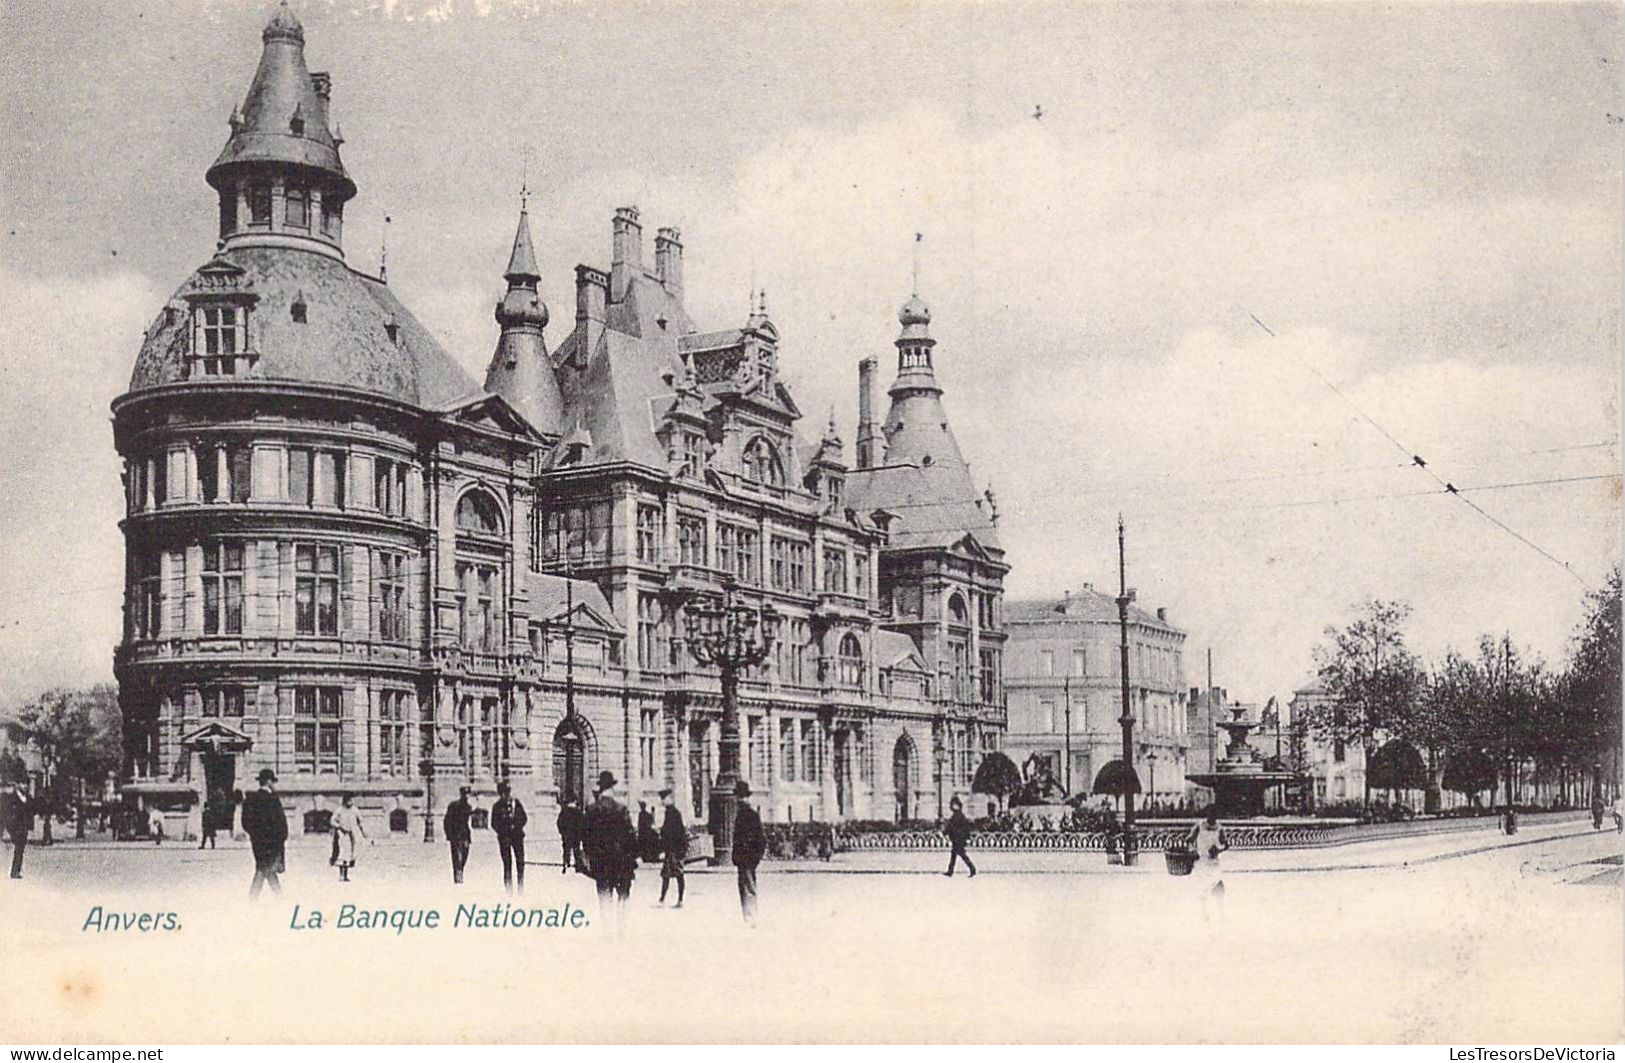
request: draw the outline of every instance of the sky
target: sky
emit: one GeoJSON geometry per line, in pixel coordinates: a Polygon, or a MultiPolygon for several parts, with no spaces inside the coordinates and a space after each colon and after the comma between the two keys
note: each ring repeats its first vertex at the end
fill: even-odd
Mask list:
{"type": "MultiPolygon", "coordinates": [[[[611,212],[635,203],[646,227],[683,229],[688,307],[702,330],[741,325],[756,284],[782,336],[781,367],[816,439],[832,410],[852,453],[858,360],[875,353],[888,373],[916,245],[948,413],[977,480],[996,492],[1011,597],[1053,597],[1088,584],[1115,593],[1117,514],[1127,525],[1129,584],[1186,632],[1185,678],[1196,686],[1211,648],[1215,682],[1248,702],[1287,697],[1313,673],[1312,649],[1368,596],[1411,602],[1410,645],[1428,658],[1503,631],[1549,661],[1562,661],[1585,601],[1620,555],[1621,31],[1618,7],[1545,4],[598,4],[299,2],[311,70],[330,70],[346,166],[361,190],[346,212],[346,255],[357,268],[376,270],[386,226],[390,285],[476,378],[489,360],[523,175],[556,345],[573,317],[573,266],[608,266],[611,212]],[[1411,457],[1465,493],[1447,494],[1411,457]]],[[[125,388],[144,327],[214,246],[215,205],[203,178],[257,64],[266,2],[10,2],[0,13],[0,448],[0,706],[51,684],[108,680],[122,602],[121,495],[107,404],[125,388]]]]}

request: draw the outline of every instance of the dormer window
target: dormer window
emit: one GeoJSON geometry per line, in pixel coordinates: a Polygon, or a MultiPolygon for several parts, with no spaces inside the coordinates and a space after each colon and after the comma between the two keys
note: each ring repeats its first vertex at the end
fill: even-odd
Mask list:
{"type": "Polygon", "coordinates": [[[324,197],[322,209],[322,231],[324,235],[336,240],[340,237],[342,225],[342,203],[324,197]]]}
{"type": "Polygon", "coordinates": [[[308,229],[310,225],[310,192],[308,188],[298,185],[288,185],[285,191],[285,226],[292,228],[308,229]]]}
{"type": "Polygon", "coordinates": [[[699,434],[688,433],[683,436],[683,463],[681,475],[699,480],[704,473],[706,452],[705,438],[699,434]]]}
{"type": "Polygon", "coordinates": [[[246,328],[248,312],[246,307],[230,304],[215,304],[198,307],[195,313],[197,337],[194,354],[201,364],[202,375],[209,376],[235,374],[238,358],[247,352],[246,328]]]}
{"type": "Polygon", "coordinates": [[[249,225],[270,228],[272,214],[270,185],[263,182],[251,182],[246,187],[245,192],[249,213],[249,225]]]}
{"type": "Polygon", "coordinates": [[[744,454],[744,466],[746,479],[751,482],[772,486],[782,486],[784,482],[784,473],[782,464],[772,444],[763,437],[757,437],[747,447],[744,454]]]}

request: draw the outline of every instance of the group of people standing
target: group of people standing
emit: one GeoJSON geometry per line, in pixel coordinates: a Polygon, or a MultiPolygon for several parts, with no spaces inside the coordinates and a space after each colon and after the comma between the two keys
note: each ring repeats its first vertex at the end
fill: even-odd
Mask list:
{"type": "MultiPolygon", "coordinates": [[[[614,774],[605,770],[597,779],[593,800],[582,810],[567,798],[563,801],[557,824],[562,844],[561,871],[576,870],[594,879],[603,916],[624,932],[626,911],[639,862],[660,865],[661,888],[656,907],[665,907],[673,882],[676,886],[675,908],[683,908],[686,890],[686,861],[689,854],[689,831],[670,788],[659,792],[663,818],[656,828],[654,811],[641,801],[636,827],[626,805],[616,796],[618,784],[614,774]]],[[[735,817],[733,857],[743,917],[748,925],[755,925],[757,906],[757,869],[765,852],[765,837],[759,813],[752,805],[749,784],[741,781],[734,790],[739,801],[735,817]]]]}
{"type": "MultiPolygon", "coordinates": [[[[503,866],[504,886],[506,891],[524,893],[525,835],[529,817],[521,801],[512,795],[510,784],[505,781],[498,784],[498,797],[489,814],[489,824],[496,837],[503,866]]],[[[462,884],[472,843],[472,824],[474,809],[469,800],[471,788],[463,785],[459,791],[459,796],[449,804],[443,819],[443,830],[450,849],[454,884],[462,884]]]]}

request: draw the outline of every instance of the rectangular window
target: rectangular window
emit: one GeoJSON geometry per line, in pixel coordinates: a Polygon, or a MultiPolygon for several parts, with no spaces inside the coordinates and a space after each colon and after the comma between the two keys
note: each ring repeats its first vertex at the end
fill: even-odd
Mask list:
{"type": "Polygon", "coordinates": [[[758,538],[755,530],[728,524],[718,524],[718,568],[734,576],[742,583],[753,586],[757,581],[757,566],[756,559],[758,538]]]}
{"type": "Polygon", "coordinates": [[[342,203],[324,195],[322,211],[322,230],[325,235],[337,239],[341,235],[342,217],[342,203]]]}
{"type": "Polygon", "coordinates": [[[285,223],[287,227],[306,229],[310,228],[310,192],[306,187],[295,185],[288,185],[285,190],[285,223]]]}
{"type": "Polygon", "coordinates": [[[817,726],[814,721],[804,720],[800,722],[801,728],[801,755],[799,761],[801,781],[812,782],[819,780],[819,764],[817,734],[817,726]]]}
{"type": "Polygon", "coordinates": [[[333,635],[338,634],[339,568],[338,546],[295,544],[295,629],[298,634],[333,635]]]}
{"type": "Polygon", "coordinates": [[[683,436],[683,464],[680,475],[690,478],[702,479],[705,467],[706,443],[705,436],[688,433],[683,436]]]}
{"type": "Polygon", "coordinates": [[[254,181],[246,186],[246,195],[249,211],[249,222],[251,226],[269,227],[271,223],[271,189],[268,183],[254,181]]]}
{"type": "Polygon", "coordinates": [[[1045,649],[1040,651],[1040,661],[1041,675],[1048,677],[1054,676],[1055,672],[1054,650],[1050,649],[1045,649]]]}
{"type": "Polygon", "coordinates": [[[379,692],[379,730],[378,763],[380,772],[389,775],[405,775],[412,774],[408,760],[406,736],[409,692],[402,690],[384,690],[379,692]]]}
{"type": "Polygon", "coordinates": [[[242,632],[244,548],[242,541],[206,542],[203,546],[203,597],[204,633],[208,635],[236,634],[242,632]]]}
{"type": "Polygon", "coordinates": [[[378,550],[375,556],[377,595],[379,612],[378,637],[387,642],[406,642],[408,627],[406,601],[407,583],[405,554],[378,550]]]}
{"type": "Polygon", "coordinates": [[[659,717],[659,710],[640,710],[639,745],[639,760],[640,776],[644,779],[654,779],[658,777],[659,717]]]}
{"type": "Polygon", "coordinates": [[[848,591],[846,576],[846,554],[844,550],[834,549],[825,549],[824,554],[824,592],[845,595],[848,591]]]}
{"type": "Polygon", "coordinates": [[[206,443],[197,449],[197,469],[202,500],[209,503],[247,502],[251,487],[251,449],[245,445],[236,443],[223,444],[206,443]]]}
{"type": "Polygon", "coordinates": [[[660,602],[655,594],[640,594],[638,601],[638,618],[637,645],[638,665],[641,670],[661,670],[665,664],[664,639],[661,627],[662,613],[660,602]]]}
{"type": "Polygon", "coordinates": [[[771,540],[770,549],[771,584],[774,589],[788,589],[788,565],[789,541],[776,537],[771,540]]]}
{"type": "Polygon", "coordinates": [[[374,506],[382,514],[392,516],[404,516],[406,507],[406,482],[408,466],[404,463],[378,457],[374,463],[374,506]]]}
{"type": "Polygon", "coordinates": [[[202,715],[206,717],[234,717],[241,718],[244,714],[244,690],[240,687],[209,687],[202,690],[202,715]]]}
{"type": "Polygon", "coordinates": [[[501,626],[498,621],[496,569],[482,566],[478,570],[478,623],[480,634],[479,647],[487,652],[497,652],[501,647],[501,626]]]}
{"type": "Polygon", "coordinates": [[[636,539],[637,558],[640,562],[655,563],[660,562],[663,530],[663,513],[660,507],[651,505],[639,505],[637,510],[636,539]]]}
{"type": "Polygon", "coordinates": [[[235,190],[231,189],[221,195],[219,202],[219,236],[223,238],[236,230],[237,224],[237,199],[235,190]]]}
{"type": "Polygon", "coordinates": [[[1082,648],[1075,648],[1072,652],[1073,665],[1071,675],[1081,677],[1087,675],[1087,656],[1086,649],[1082,648]]]}
{"type": "Polygon", "coordinates": [[[807,543],[791,542],[789,546],[789,589],[806,592],[811,586],[810,560],[811,548],[807,543]]]}
{"type": "Polygon", "coordinates": [[[867,600],[870,594],[868,570],[869,566],[869,560],[866,552],[860,551],[854,554],[853,581],[851,593],[856,596],[867,600]]]}
{"type": "Polygon", "coordinates": [[[997,704],[999,700],[1000,672],[998,651],[993,650],[980,650],[980,685],[981,699],[984,704],[997,704]]]}
{"type": "Polygon", "coordinates": [[[1039,702],[1039,730],[1044,733],[1052,733],[1056,732],[1055,709],[1054,701],[1046,699],[1039,702]]]}
{"type": "Polygon", "coordinates": [[[782,779],[792,782],[795,778],[796,746],[796,723],[792,720],[782,720],[780,724],[779,774],[782,779]]]}
{"type": "Polygon", "coordinates": [[[297,769],[308,773],[337,774],[340,770],[340,718],[342,714],[342,690],[337,687],[302,687],[295,688],[295,764],[297,769]]]}
{"type": "Polygon", "coordinates": [[[706,523],[703,518],[694,516],[680,516],[678,532],[679,558],[681,564],[702,567],[707,567],[707,544],[706,523]]]}
{"type": "Polygon", "coordinates": [[[158,638],[161,632],[162,606],[163,602],[162,587],[161,552],[156,550],[148,552],[137,552],[132,557],[132,577],[134,585],[133,618],[134,637],[141,639],[158,638]]]}
{"type": "Polygon", "coordinates": [[[544,562],[567,560],[574,562],[603,562],[608,560],[611,525],[611,513],[609,502],[592,502],[554,508],[545,512],[541,555],[544,562]]]}

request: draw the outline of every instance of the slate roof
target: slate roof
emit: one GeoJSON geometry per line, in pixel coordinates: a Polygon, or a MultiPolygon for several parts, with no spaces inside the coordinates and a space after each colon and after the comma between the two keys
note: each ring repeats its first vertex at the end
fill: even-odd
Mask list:
{"type": "Polygon", "coordinates": [[[184,380],[192,342],[192,320],[187,295],[220,294],[221,287],[207,284],[205,272],[221,263],[242,271],[228,291],[254,296],[248,329],[248,347],[259,355],[257,364],[230,379],[275,380],[336,385],[380,394],[431,410],[483,393],[479,384],[449,355],[382,282],[350,269],[341,261],[318,252],[266,247],[242,247],[225,249],[177,290],[150,328],[129,381],[131,392],[184,380]],[[293,321],[291,306],[297,299],[306,303],[306,322],[293,321]],[[390,340],[387,325],[396,325],[397,340],[390,340]]]}
{"type": "Polygon", "coordinates": [[[923,662],[912,638],[905,633],[881,629],[875,632],[874,641],[877,666],[884,668],[894,668],[906,665],[912,671],[924,671],[923,662]]]}
{"type": "MultiPolygon", "coordinates": [[[[1005,617],[1007,624],[1069,620],[1116,623],[1118,619],[1116,598],[1089,587],[1072,592],[1069,600],[1052,598],[1021,600],[1007,599],[1005,603],[1005,617]]],[[[1132,603],[1129,608],[1129,618],[1134,623],[1171,632],[1180,632],[1180,629],[1132,603]]]]}
{"type": "Polygon", "coordinates": [[[931,465],[891,464],[849,471],[847,478],[847,506],[866,514],[880,508],[896,515],[888,542],[896,548],[952,547],[969,534],[985,549],[999,551],[998,529],[980,505],[967,466],[942,464],[934,461],[931,465]]]}

